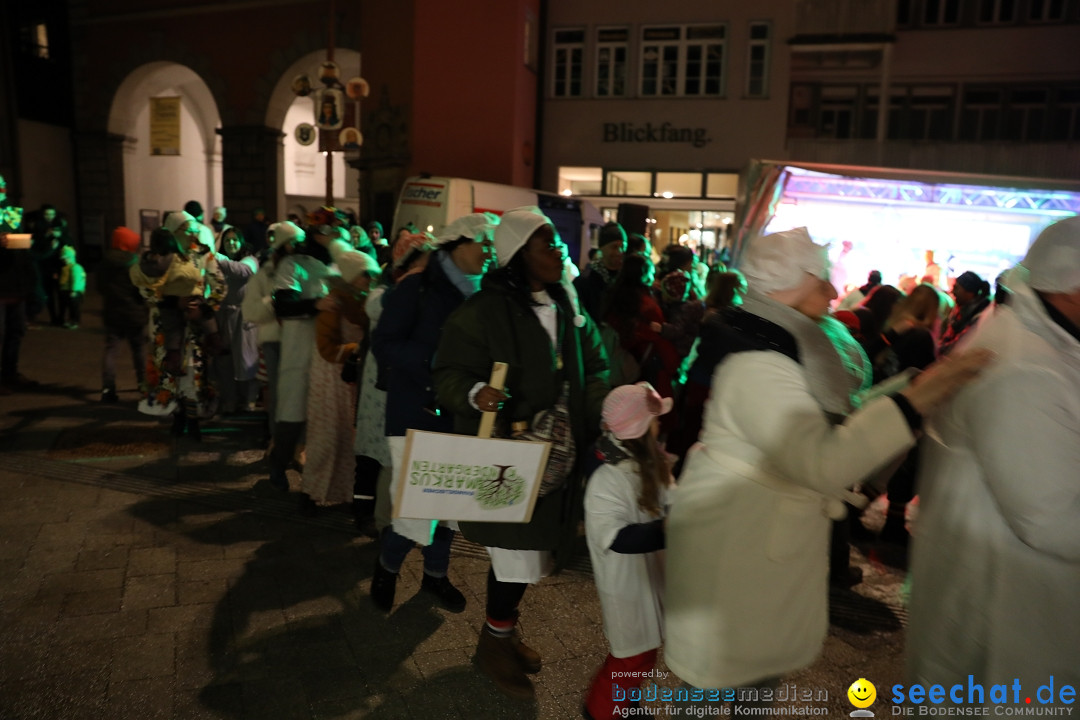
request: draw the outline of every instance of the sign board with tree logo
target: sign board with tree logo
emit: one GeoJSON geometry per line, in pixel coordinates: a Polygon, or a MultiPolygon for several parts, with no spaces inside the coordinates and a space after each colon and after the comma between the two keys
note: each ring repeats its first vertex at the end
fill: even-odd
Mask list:
{"type": "Polygon", "coordinates": [[[394,505],[394,517],[485,522],[530,522],[552,443],[544,442],[484,438],[411,430],[407,434],[403,462],[394,470],[400,474],[394,505]]]}

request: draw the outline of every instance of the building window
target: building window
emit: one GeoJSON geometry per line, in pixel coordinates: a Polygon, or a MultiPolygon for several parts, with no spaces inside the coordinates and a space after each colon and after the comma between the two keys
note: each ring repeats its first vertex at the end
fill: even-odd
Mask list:
{"type": "Polygon", "coordinates": [[[789,137],[813,137],[814,131],[814,121],[813,117],[814,103],[814,86],[806,84],[792,84],[790,92],[788,131],[789,137]]]}
{"type": "Polygon", "coordinates": [[[1016,141],[1035,141],[1042,140],[1048,105],[1048,92],[1044,89],[1014,89],[1009,94],[1009,103],[1005,115],[1004,131],[1001,139],[1016,141]]]}
{"type": "Polygon", "coordinates": [[[979,24],[1006,24],[1011,23],[1015,20],[1016,0],[980,0],[978,20],[979,24]]]}
{"type": "Polygon", "coordinates": [[[608,171],[606,175],[605,194],[611,196],[651,196],[653,191],[652,186],[652,172],[608,171]]]}
{"type": "Polygon", "coordinates": [[[1034,22],[1052,22],[1064,19],[1065,13],[1065,0],[1029,0],[1029,19],[1034,22]]]}
{"type": "Polygon", "coordinates": [[[552,97],[580,97],[582,93],[582,64],[584,48],[584,30],[576,29],[574,30],[556,30],[554,34],[553,73],[552,97]]]}
{"type": "Polygon", "coordinates": [[[1080,140],[1080,87],[1059,89],[1051,114],[1049,139],[1057,141],[1070,141],[1080,140]]]}
{"type": "Polygon", "coordinates": [[[904,121],[902,123],[901,138],[912,140],[949,140],[952,136],[952,125],[953,89],[949,87],[912,87],[908,99],[904,121]]]}
{"type": "Polygon", "coordinates": [[[640,88],[642,96],[722,96],[724,89],[724,49],[726,28],[722,25],[705,26],[680,26],[643,28],[640,88]]]}
{"type": "Polygon", "coordinates": [[[817,116],[818,120],[815,136],[822,138],[830,138],[845,139],[854,137],[854,126],[857,92],[857,87],[840,86],[821,88],[820,103],[817,116]]]}
{"type": "Polygon", "coordinates": [[[913,22],[913,18],[915,14],[912,6],[914,1],[910,0],[897,0],[897,15],[896,20],[897,26],[903,27],[910,26],[913,22]]]}
{"type": "Polygon", "coordinates": [[[722,82],[723,76],[725,25],[701,26],[687,28],[688,41],[686,47],[687,57],[684,87],[684,95],[699,95],[720,96],[723,92],[722,82]]]}
{"type": "Polygon", "coordinates": [[[702,197],[702,173],[656,172],[656,186],[655,195],[666,198],[677,197],[702,197]]]}
{"type": "Polygon", "coordinates": [[[22,26],[21,31],[21,43],[23,47],[23,52],[34,58],[45,59],[50,59],[49,48],[48,30],[46,24],[42,23],[36,23],[22,26]]]}
{"type": "Polygon", "coordinates": [[[960,10],[960,0],[924,0],[923,25],[954,25],[959,22],[960,10]]]}
{"type": "Polygon", "coordinates": [[[670,95],[678,95],[679,57],[681,46],[683,27],[671,27],[669,28],[647,28],[643,30],[641,94],[645,96],[670,95]]]}
{"type": "Polygon", "coordinates": [[[599,28],[596,35],[597,47],[596,78],[596,97],[624,97],[627,93],[627,65],[629,34],[628,28],[599,28]]]}
{"type": "Polygon", "coordinates": [[[964,91],[959,132],[959,138],[963,140],[983,141],[996,140],[998,136],[998,129],[1002,112],[1002,94],[1000,90],[994,89],[970,89],[964,91]]]}
{"type": "Polygon", "coordinates": [[[712,198],[723,197],[737,197],[739,175],[736,173],[709,173],[706,177],[706,197],[712,198]]]}
{"type": "Polygon", "coordinates": [[[756,98],[768,98],[768,82],[770,51],[770,24],[766,22],[754,22],[750,24],[748,54],[747,97],[756,98]]]}
{"type": "Polygon", "coordinates": [[[601,167],[559,166],[558,190],[561,195],[581,195],[598,196],[602,194],[602,186],[603,172],[601,167]]]}

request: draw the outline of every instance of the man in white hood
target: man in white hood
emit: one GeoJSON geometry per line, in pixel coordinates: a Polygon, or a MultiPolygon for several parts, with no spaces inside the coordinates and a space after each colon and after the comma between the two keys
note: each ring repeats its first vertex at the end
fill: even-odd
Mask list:
{"type": "Polygon", "coordinates": [[[1064,685],[1080,686],[1080,628],[1076,609],[1080,591],[1080,216],[1054,223],[1040,234],[1020,265],[1007,275],[1008,304],[992,308],[966,341],[969,347],[986,347],[996,352],[999,360],[984,376],[964,389],[933,423],[924,452],[919,486],[921,509],[914,535],[908,669],[910,682],[964,688],[952,701],[978,705],[995,703],[990,690],[995,683],[1009,686],[1008,703],[1074,701],[1061,694],[1064,685]],[[1023,691],[1014,700],[1012,688],[1017,679],[1023,691]],[[969,678],[984,690],[969,693],[969,678]],[[1051,685],[1050,697],[1040,686],[1051,685]]]}

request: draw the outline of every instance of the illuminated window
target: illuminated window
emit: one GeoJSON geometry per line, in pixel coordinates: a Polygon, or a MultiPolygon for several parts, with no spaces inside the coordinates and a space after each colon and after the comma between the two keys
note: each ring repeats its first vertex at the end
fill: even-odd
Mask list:
{"type": "Polygon", "coordinates": [[[49,59],[49,44],[47,28],[46,24],[38,24],[35,28],[35,32],[37,48],[37,57],[44,59],[49,59]]]}
{"type": "Polygon", "coordinates": [[[770,39],[771,31],[769,22],[754,22],[750,24],[748,54],[748,67],[746,95],[752,98],[768,98],[768,81],[770,50],[770,39]]]}
{"type": "Polygon", "coordinates": [[[960,8],[960,0],[924,0],[923,24],[928,25],[954,25],[959,22],[960,8]]]}
{"type": "Polygon", "coordinates": [[[625,28],[599,28],[596,35],[597,47],[596,78],[596,97],[621,97],[627,95],[627,66],[629,30],[625,28]]]}
{"type": "Polygon", "coordinates": [[[605,194],[611,196],[652,196],[652,172],[616,171],[607,171],[606,178],[605,194]]]}
{"type": "Polygon", "coordinates": [[[739,174],[735,173],[710,173],[707,175],[706,188],[706,197],[712,198],[719,197],[736,197],[737,195],[739,174]]]}
{"type": "Polygon", "coordinates": [[[658,196],[666,198],[671,197],[702,197],[702,173],[697,173],[656,172],[656,187],[655,192],[658,196]]]}
{"type": "Polygon", "coordinates": [[[602,194],[603,169],[599,167],[559,166],[558,193],[565,195],[590,195],[597,196],[602,194]]]}
{"type": "Polygon", "coordinates": [[[554,50],[553,54],[552,93],[553,97],[580,97],[582,93],[582,67],[584,48],[584,30],[556,30],[554,34],[554,50]]]}
{"type": "Polygon", "coordinates": [[[22,47],[22,52],[35,58],[46,59],[50,59],[48,31],[46,24],[42,23],[35,23],[33,24],[23,25],[20,29],[20,43],[22,47]]]}
{"type": "Polygon", "coordinates": [[[704,26],[645,27],[642,34],[640,90],[642,96],[724,96],[724,51],[726,28],[723,24],[704,26]]]}
{"type": "Polygon", "coordinates": [[[1048,22],[1059,21],[1063,19],[1065,15],[1065,4],[1064,0],[1029,0],[1029,20],[1036,22],[1048,22]]]}

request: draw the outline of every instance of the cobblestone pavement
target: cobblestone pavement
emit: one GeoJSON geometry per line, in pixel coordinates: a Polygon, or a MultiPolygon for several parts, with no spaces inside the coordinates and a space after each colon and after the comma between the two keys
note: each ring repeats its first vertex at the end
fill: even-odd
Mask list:
{"type": "MultiPolygon", "coordinates": [[[[522,632],[544,657],[535,704],[507,700],[470,664],[482,616],[487,565],[482,549],[456,540],[450,576],[469,598],[465,613],[449,614],[418,593],[421,570],[418,553],[412,553],[402,572],[393,613],[379,613],[367,598],[375,544],[357,535],[345,509],[328,508],[312,519],[299,515],[296,494],[284,496],[265,486],[266,465],[256,443],[261,427],[257,416],[227,418],[207,423],[202,444],[171,438],[162,422],[136,413],[132,373],[120,358],[121,402],[111,406],[98,403],[100,354],[103,342],[96,298],[90,295],[81,330],[33,328],[25,340],[21,371],[44,384],[34,391],[0,398],[0,718],[252,718],[580,718],[582,692],[605,654],[599,605],[584,556],[570,570],[528,590],[522,607],[522,632]]],[[[903,612],[899,603],[903,573],[855,551],[866,580],[853,590],[833,594],[833,621],[824,653],[812,667],[784,680],[785,686],[827,691],[829,715],[847,715],[846,687],[862,676],[881,687],[901,680],[903,612]]],[[[645,702],[645,709],[663,716],[668,711],[658,703],[645,702]]],[[[658,684],[678,684],[671,676],[658,684]]]]}

